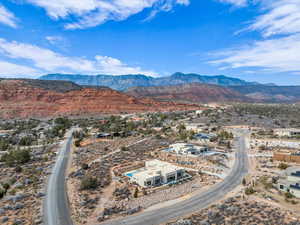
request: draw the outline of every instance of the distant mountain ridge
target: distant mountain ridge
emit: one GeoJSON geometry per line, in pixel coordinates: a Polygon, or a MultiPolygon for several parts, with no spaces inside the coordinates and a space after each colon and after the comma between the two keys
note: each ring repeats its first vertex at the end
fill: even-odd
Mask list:
{"type": "Polygon", "coordinates": [[[194,73],[186,74],[178,72],[170,76],[156,78],[140,74],[134,75],[122,75],[118,76],[108,75],[83,75],[61,74],[50,74],[42,76],[38,79],[47,80],[60,80],[71,81],[79,85],[98,86],[106,86],[116,90],[123,91],[129,88],[136,87],[164,86],[169,86],[185,84],[192,83],[196,83],[211,84],[223,86],[238,86],[255,85],[259,83],[253,82],[249,82],[236,78],[229,77],[222,75],[211,76],[195,74],[194,73]]]}
{"type": "Polygon", "coordinates": [[[279,102],[277,103],[284,102],[289,102],[293,103],[296,102],[300,102],[300,86],[282,86],[260,85],[250,85],[248,86],[233,86],[229,87],[230,89],[240,93],[252,99],[257,102],[279,102]]]}
{"type": "Polygon", "coordinates": [[[209,84],[193,83],[187,84],[182,84],[174,86],[164,86],[156,87],[158,86],[146,87],[140,87],[130,88],[125,92],[129,95],[139,98],[151,98],[158,101],[171,101],[175,102],[196,103],[207,103],[216,102],[220,103],[233,102],[251,102],[251,99],[240,93],[229,88],[221,86],[209,84]]]}
{"type": "Polygon", "coordinates": [[[128,94],[139,98],[151,98],[160,101],[167,101],[191,103],[198,103],[221,102],[225,103],[236,102],[268,103],[300,103],[300,86],[272,86],[257,84],[259,85],[230,86],[221,86],[208,84],[194,83],[189,84],[185,84],[169,86],[136,87],[130,88],[125,92],[128,94]]]}

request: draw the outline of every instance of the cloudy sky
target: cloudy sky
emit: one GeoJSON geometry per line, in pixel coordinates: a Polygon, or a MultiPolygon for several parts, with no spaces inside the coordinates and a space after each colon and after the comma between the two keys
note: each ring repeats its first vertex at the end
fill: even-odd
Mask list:
{"type": "Polygon", "coordinates": [[[192,72],[209,75],[222,74],[248,80],[269,83],[300,85],[300,0],[295,0],[0,0],[0,77],[37,77],[43,74],[54,73],[98,74],[136,74],[140,73],[153,76],[165,76],[178,71],[183,72],[192,72]]]}

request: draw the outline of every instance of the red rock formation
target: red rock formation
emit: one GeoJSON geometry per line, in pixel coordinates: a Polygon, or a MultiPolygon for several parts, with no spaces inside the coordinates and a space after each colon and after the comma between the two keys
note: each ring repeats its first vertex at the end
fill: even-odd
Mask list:
{"type": "Polygon", "coordinates": [[[139,99],[111,89],[107,88],[98,89],[94,88],[82,88],[78,90],[73,90],[65,92],[59,92],[29,85],[28,82],[21,80],[2,80],[0,83],[0,118],[26,118],[30,117],[41,118],[60,116],[72,116],[95,115],[110,113],[125,113],[152,111],[169,111],[180,110],[197,109],[197,106],[164,102],[160,102],[150,99],[139,99]]]}

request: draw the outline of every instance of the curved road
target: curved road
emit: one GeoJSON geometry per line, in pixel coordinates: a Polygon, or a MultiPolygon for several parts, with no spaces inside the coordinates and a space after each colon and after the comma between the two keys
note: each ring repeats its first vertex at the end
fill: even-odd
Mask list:
{"type": "Polygon", "coordinates": [[[45,200],[44,201],[44,225],[73,225],[70,214],[68,197],[67,196],[66,186],[65,179],[65,175],[68,164],[71,148],[72,138],[72,134],[73,130],[69,130],[66,136],[66,139],[63,144],[60,151],[59,151],[55,165],[52,170],[52,172],[49,178],[48,183],[45,200]]]}
{"type": "MultiPolygon", "coordinates": [[[[246,137],[248,136],[248,132],[241,129],[237,131],[236,146],[236,158],[235,163],[229,175],[225,179],[225,180],[215,185],[209,190],[198,194],[189,199],[164,208],[144,212],[134,215],[105,222],[101,225],[157,225],[184,216],[202,209],[221,199],[241,183],[243,178],[248,173],[248,163],[246,137]]],[[[68,164],[68,160],[70,152],[70,146],[72,139],[72,132],[70,131],[55,164],[51,175],[49,179],[46,197],[44,205],[44,225],[73,225],[70,215],[67,194],[65,184],[65,172],[68,164]]]]}
{"type": "Polygon", "coordinates": [[[200,210],[221,199],[228,193],[238,186],[242,181],[243,177],[247,174],[248,170],[248,166],[247,147],[246,138],[248,134],[246,130],[238,130],[238,134],[236,140],[236,159],[233,168],[230,173],[225,179],[225,180],[219,183],[214,186],[209,190],[198,194],[189,199],[167,207],[151,211],[143,212],[139,214],[119,219],[108,221],[100,224],[103,225],[156,225],[167,222],[174,219],[187,215],[200,210]]]}

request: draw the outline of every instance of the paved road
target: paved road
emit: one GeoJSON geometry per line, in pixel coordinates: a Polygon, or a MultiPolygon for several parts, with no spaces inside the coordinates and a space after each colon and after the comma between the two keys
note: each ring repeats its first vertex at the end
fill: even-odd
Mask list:
{"type": "Polygon", "coordinates": [[[200,193],[191,198],[168,207],[163,208],[151,211],[143,212],[139,214],[115,220],[102,223],[102,225],[157,225],[189,214],[202,209],[219,200],[222,198],[240,184],[241,184],[243,178],[248,171],[248,164],[247,149],[246,138],[248,135],[247,131],[241,129],[237,131],[236,146],[237,149],[236,154],[236,160],[233,168],[230,173],[223,182],[219,183],[214,186],[209,190],[205,192],[200,193]]]}
{"type": "Polygon", "coordinates": [[[67,134],[66,140],[64,142],[58,154],[56,162],[49,179],[44,204],[44,225],[71,225],[73,224],[70,216],[69,203],[67,195],[65,180],[65,175],[68,164],[68,160],[69,158],[72,140],[72,129],[67,134]]]}

